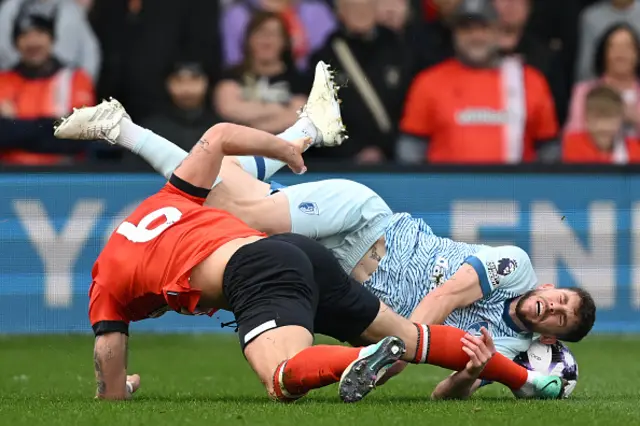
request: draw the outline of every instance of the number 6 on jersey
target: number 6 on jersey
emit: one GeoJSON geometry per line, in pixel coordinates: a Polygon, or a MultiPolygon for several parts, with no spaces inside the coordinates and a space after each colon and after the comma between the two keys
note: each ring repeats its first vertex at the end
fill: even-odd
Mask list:
{"type": "Polygon", "coordinates": [[[116,233],[122,235],[130,241],[136,243],[141,243],[148,242],[157,237],[169,227],[177,222],[181,218],[182,214],[176,207],[164,207],[148,214],[136,225],[125,221],[117,229],[116,233]],[[165,222],[152,229],[147,228],[151,223],[163,216],[165,217],[165,222]]]}

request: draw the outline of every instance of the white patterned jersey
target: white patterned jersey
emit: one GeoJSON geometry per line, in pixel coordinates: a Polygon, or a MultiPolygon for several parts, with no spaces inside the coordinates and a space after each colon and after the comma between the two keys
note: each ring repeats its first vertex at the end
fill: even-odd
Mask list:
{"type": "Polygon", "coordinates": [[[510,301],[537,287],[537,279],[528,255],[520,248],[513,246],[494,247],[463,243],[436,236],[428,225],[421,219],[414,218],[405,212],[393,216],[385,231],[386,253],[372,277],[363,284],[385,303],[402,316],[409,317],[424,297],[432,290],[446,281],[465,263],[473,267],[478,274],[483,296],[480,300],[466,307],[457,309],[446,318],[445,324],[476,333],[484,325],[493,336],[497,351],[512,359],[520,352],[528,350],[533,335],[518,328],[509,315],[510,301]]]}

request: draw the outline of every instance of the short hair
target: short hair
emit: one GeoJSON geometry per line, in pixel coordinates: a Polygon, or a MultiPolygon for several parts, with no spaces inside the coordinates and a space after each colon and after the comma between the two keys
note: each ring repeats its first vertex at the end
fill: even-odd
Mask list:
{"type": "Polygon", "coordinates": [[[567,334],[560,336],[556,336],[561,340],[571,342],[579,342],[592,330],[596,317],[596,306],[593,298],[585,289],[574,287],[566,289],[577,294],[581,301],[577,311],[578,323],[567,334]]]}
{"type": "Polygon", "coordinates": [[[609,40],[613,34],[620,30],[627,31],[632,37],[638,53],[639,60],[636,69],[636,75],[640,78],[640,38],[634,28],[626,23],[618,23],[609,27],[599,39],[597,43],[596,53],[595,53],[593,66],[596,76],[601,77],[604,73],[606,69],[606,55],[608,48],[608,44],[609,40]]]}
{"type": "Polygon", "coordinates": [[[605,85],[598,85],[593,88],[587,93],[585,103],[585,111],[589,114],[594,114],[607,117],[623,115],[624,111],[624,102],[619,92],[605,85]]]}

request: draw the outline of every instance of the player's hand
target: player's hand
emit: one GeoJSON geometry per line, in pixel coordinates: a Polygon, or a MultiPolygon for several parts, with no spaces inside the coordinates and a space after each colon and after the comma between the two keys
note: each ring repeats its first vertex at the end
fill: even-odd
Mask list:
{"type": "Polygon", "coordinates": [[[128,397],[131,397],[133,393],[134,393],[140,388],[141,380],[140,376],[138,374],[134,374],[132,375],[128,375],[126,380],[128,397]]]}
{"type": "Polygon", "coordinates": [[[463,344],[462,350],[471,358],[464,369],[471,375],[477,377],[496,352],[492,337],[486,328],[482,326],[481,331],[481,336],[477,337],[467,333],[461,340],[463,344]]]}
{"type": "Polygon", "coordinates": [[[305,173],[307,169],[303,161],[302,155],[306,149],[312,142],[311,138],[306,137],[304,138],[300,138],[287,143],[287,148],[280,159],[280,160],[285,162],[294,173],[299,174],[305,173]]]}
{"type": "Polygon", "coordinates": [[[401,373],[406,367],[408,363],[404,361],[396,361],[377,382],[375,385],[380,386],[384,384],[393,377],[401,373]]]}

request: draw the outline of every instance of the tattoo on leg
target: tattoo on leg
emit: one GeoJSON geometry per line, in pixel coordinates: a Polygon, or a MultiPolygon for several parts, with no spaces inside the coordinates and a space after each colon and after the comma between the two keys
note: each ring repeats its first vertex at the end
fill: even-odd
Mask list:
{"type": "Polygon", "coordinates": [[[209,147],[209,142],[203,139],[201,139],[197,142],[196,146],[200,146],[203,150],[207,151],[208,145],[209,147]]]}
{"type": "Polygon", "coordinates": [[[97,351],[94,350],[94,363],[95,375],[97,387],[97,395],[103,395],[106,390],[106,384],[103,379],[102,374],[101,365],[97,351]]]}
{"type": "Polygon", "coordinates": [[[381,258],[377,252],[376,245],[372,246],[370,255],[369,257],[374,260],[378,262],[382,259],[381,258]]]}
{"type": "Polygon", "coordinates": [[[186,157],[180,162],[176,168],[177,169],[182,166],[183,162],[189,158],[193,153],[196,148],[199,147],[203,150],[208,153],[208,149],[209,142],[203,139],[200,139],[192,148],[188,153],[186,157]]]}

